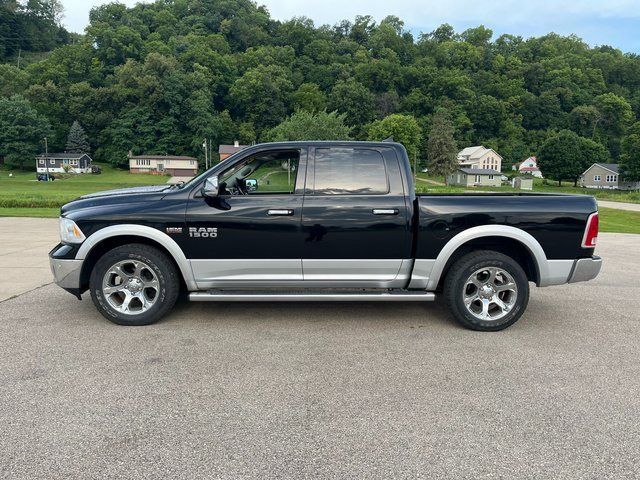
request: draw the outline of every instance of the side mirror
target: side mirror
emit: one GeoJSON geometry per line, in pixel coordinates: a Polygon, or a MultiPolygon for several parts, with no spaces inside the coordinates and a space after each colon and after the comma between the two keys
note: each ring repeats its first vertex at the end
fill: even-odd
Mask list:
{"type": "Polygon", "coordinates": [[[258,188],[258,181],[255,179],[246,179],[245,184],[246,182],[247,191],[256,191],[258,188]]]}
{"type": "Polygon", "coordinates": [[[217,197],[219,194],[219,183],[218,176],[212,176],[207,178],[202,189],[202,194],[206,197],[217,197]]]}

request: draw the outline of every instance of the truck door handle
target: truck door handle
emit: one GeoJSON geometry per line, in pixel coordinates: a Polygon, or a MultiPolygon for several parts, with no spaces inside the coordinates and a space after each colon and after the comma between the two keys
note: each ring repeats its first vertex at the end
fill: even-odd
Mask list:
{"type": "Polygon", "coordinates": [[[270,216],[292,216],[295,212],[291,209],[271,209],[273,210],[268,210],[267,215],[270,216]]]}
{"type": "Polygon", "coordinates": [[[373,209],[372,212],[375,215],[396,215],[400,212],[399,211],[398,209],[373,209]]]}

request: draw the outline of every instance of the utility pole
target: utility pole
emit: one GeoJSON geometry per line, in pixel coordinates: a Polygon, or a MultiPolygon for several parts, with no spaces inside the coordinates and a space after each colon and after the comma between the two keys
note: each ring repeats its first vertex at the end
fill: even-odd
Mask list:
{"type": "Polygon", "coordinates": [[[212,163],[212,143],[210,137],[209,139],[209,158],[211,165],[212,166],[213,166],[212,163]]]}
{"type": "Polygon", "coordinates": [[[50,180],[49,175],[49,167],[48,148],[47,137],[44,137],[45,151],[45,165],[46,169],[47,181],[49,181],[50,180]]]}
{"type": "Polygon", "coordinates": [[[207,144],[207,140],[205,137],[204,141],[203,146],[205,157],[205,170],[208,170],[208,151],[207,144]]]}
{"type": "Polygon", "coordinates": [[[21,48],[19,48],[19,52],[17,62],[17,66],[18,70],[20,68],[21,58],[21,48]]]}

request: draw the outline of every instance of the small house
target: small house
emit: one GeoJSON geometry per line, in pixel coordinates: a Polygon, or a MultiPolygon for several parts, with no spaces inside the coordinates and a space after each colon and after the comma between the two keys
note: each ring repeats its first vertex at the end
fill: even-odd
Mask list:
{"type": "Polygon", "coordinates": [[[537,165],[537,158],[534,156],[532,156],[521,162],[517,163],[512,166],[512,170],[518,171],[520,174],[527,175],[531,175],[538,178],[543,178],[542,173],[537,165]]]}
{"type": "Polygon", "coordinates": [[[234,141],[234,145],[220,145],[218,150],[220,161],[222,161],[239,151],[247,147],[246,145],[240,145],[238,141],[234,141]]]}
{"type": "Polygon", "coordinates": [[[640,182],[629,181],[619,176],[619,164],[594,163],[580,176],[580,185],[586,188],[607,189],[636,190],[640,189],[640,182]]]}
{"type": "Polygon", "coordinates": [[[90,173],[92,160],[88,154],[80,153],[49,153],[36,156],[36,169],[38,173],[90,173]]]}
{"type": "Polygon", "coordinates": [[[458,185],[468,187],[478,186],[501,187],[501,174],[498,170],[488,169],[468,168],[460,167],[446,178],[448,185],[458,185]]]}
{"type": "Polygon", "coordinates": [[[188,156],[156,155],[144,155],[134,156],[129,154],[129,161],[130,173],[155,174],[165,175],[163,174],[179,177],[192,177],[198,174],[198,162],[196,158],[188,156]]]}

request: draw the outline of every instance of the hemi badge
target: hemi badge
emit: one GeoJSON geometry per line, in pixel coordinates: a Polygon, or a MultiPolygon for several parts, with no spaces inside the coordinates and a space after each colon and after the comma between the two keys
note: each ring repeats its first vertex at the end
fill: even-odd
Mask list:
{"type": "Polygon", "coordinates": [[[167,227],[165,231],[169,234],[181,234],[182,232],[182,227],[167,227]]]}

